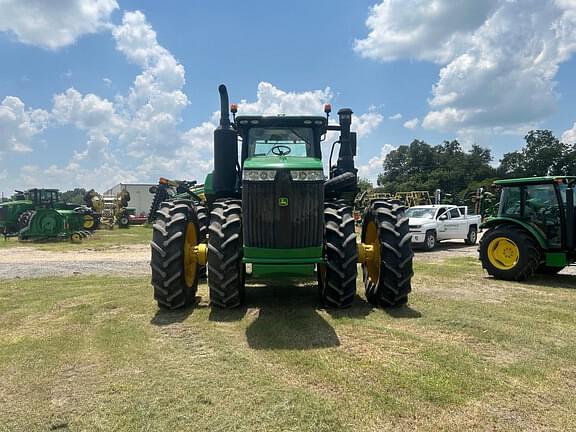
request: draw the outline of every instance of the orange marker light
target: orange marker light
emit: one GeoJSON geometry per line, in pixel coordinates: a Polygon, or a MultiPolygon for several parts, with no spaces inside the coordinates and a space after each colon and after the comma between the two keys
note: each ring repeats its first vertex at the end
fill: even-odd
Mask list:
{"type": "Polygon", "coordinates": [[[324,106],[324,111],[327,115],[328,114],[332,111],[332,105],[330,103],[326,103],[324,106]]]}
{"type": "Polygon", "coordinates": [[[162,184],[167,184],[168,182],[169,181],[165,178],[161,177],[159,180],[159,183],[162,184]]]}
{"type": "Polygon", "coordinates": [[[233,103],[233,104],[230,105],[230,111],[234,114],[236,114],[238,110],[238,105],[233,103]]]}

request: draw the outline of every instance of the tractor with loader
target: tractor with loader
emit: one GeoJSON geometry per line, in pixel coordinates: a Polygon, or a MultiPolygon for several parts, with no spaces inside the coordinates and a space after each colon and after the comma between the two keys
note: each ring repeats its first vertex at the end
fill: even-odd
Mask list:
{"type": "Polygon", "coordinates": [[[545,274],[555,274],[576,261],[574,194],[575,177],[564,176],[537,177],[499,180],[494,183],[501,188],[500,200],[497,215],[487,219],[481,227],[487,229],[481,240],[479,251],[482,264],[489,274],[499,279],[521,281],[536,273],[545,274]]]}
{"type": "Polygon", "coordinates": [[[204,182],[205,203],[195,204],[192,199],[177,199],[162,203],[156,212],[151,245],[152,284],[158,307],[174,309],[194,304],[201,266],[207,265],[207,278],[211,305],[223,308],[237,307],[243,303],[246,280],[250,278],[317,278],[322,303],[328,308],[350,307],[355,299],[358,263],[362,266],[366,297],[371,304],[383,307],[400,306],[407,302],[411,286],[413,254],[405,208],[398,200],[378,199],[370,202],[363,219],[361,239],[357,240],[353,215],[353,202],[357,192],[357,170],[354,163],[356,152],[356,134],[351,131],[352,109],[339,109],[337,124],[329,121],[331,106],[325,105],[325,116],[280,116],[237,115],[237,105],[231,105],[232,121],[228,109],[228,92],[223,84],[219,87],[221,107],[220,125],[214,132],[214,168],[204,182]],[[329,163],[328,180],[323,168],[321,144],[328,131],[339,132],[339,139],[331,145],[340,144],[336,164],[329,163]],[[208,231],[200,218],[209,214],[208,231]]]}

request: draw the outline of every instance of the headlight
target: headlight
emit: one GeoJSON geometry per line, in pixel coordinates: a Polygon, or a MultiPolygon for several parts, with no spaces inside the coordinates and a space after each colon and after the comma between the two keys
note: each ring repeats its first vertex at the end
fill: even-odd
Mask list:
{"type": "Polygon", "coordinates": [[[409,228],[412,229],[418,229],[418,230],[422,228],[422,225],[410,225],[409,228]]]}
{"type": "Polygon", "coordinates": [[[243,180],[248,181],[274,181],[276,174],[276,170],[243,170],[243,180]]]}
{"type": "Polygon", "coordinates": [[[290,173],[293,181],[324,181],[325,179],[324,174],[322,170],[291,170],[290,173]]]}

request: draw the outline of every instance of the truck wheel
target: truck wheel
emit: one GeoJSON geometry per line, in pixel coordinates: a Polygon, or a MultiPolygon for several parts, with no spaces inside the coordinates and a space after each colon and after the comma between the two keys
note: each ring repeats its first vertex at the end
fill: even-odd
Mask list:
{"type": "Polygon", "coordinates": [[[413,275],[412,261],[413,257],[411,242],[411,235],[409,231],[408,219],[405,215],[405,207],[397,200],[377,200],[372,203],[368,209],[365,216],[362,231],[362,243],[373,246],[373,255],[363,267],[363,273],[367,299],[372,305],[387,307],[404,305],[408,300],[408,295],[411,290],[411,279],[413,275]]]}
{"type": "Polygon", "coordinates": [[[358,255],[354,220],[351,207],[339,202],[330,202],[325,204],[324,216],[325,226],[325,233],[324,252],[326,263],[319,266],[318,277],[320,295],[323,304],[328,307],[339,308],[346,308],[352,305],[356,291],[357,265],[358,255]]]}
{"type": "Polygon", "coordinates": [[[483,237],[480,243],[480,259],[483,266],[489,274],[499,279],[515,281],[521,281],[534,274],[539,265],[541,254],[540,248],[532,236],[525,230],[514,225],[501,225],[494,228],[490,228],[483,237]]]}
{"type": "Polygon", "coordinates": [[[172,203],[164,202],[156,213],[157,218],[153,226],[153,238],[151,245],[152,284],[154,288],[154,297],[161,308],[175,309],[193,304],[195,298],[198,282],[198,267],[190,251],[199,243],[199,229],[197,216],[194,208],[184,203],[172,203]]]}
{"type": "Polygon", "coordinates": [[[477,229],[475,226],[471,226],[467,235],[466,239],[464,240],[466,245],[475,245],[477,241],[477,229]]]}
{"type": "Polygon", "coordinates": [[[231,308],[240,306],[243,302],[245,289],[244,285],[245,267],[242,261],[243,253],[241,206],[238,200],[222,200],[216,202],[210,216],[208,247],[208,282],[210,294],[210,300],[212,304],[223,308],[231,308]]]}
{"type": "Polygon", "coordinates": [[[128,228],[129,226],[129,220],[128,216],[121,216],[118,220],[118,224],[119,228],[128,228]]]}
{"type": "MultiPolygon", "coordinates": [[[[207,208],[203,205],[196,205],[196,211],[197,215],[199,224],[199,242],[206,244],[207,242],[207,236],[209,224],[209,213],[207,208]]],[[[199,277],[204,278],[206,277],[206,266],[199,266],[199,277]]]]}
{"type": "Polygon", "coordinates": [[[437,243],[437,239],[436,232],[431,230],[426,232],[423,248],[426,251],[431,251],[435,248],[437,243]]]}

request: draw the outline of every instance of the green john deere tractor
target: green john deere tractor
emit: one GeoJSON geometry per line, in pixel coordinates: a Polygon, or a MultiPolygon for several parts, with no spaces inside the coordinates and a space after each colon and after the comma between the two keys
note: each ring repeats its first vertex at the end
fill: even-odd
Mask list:
{"type": "Polygon", "coordinates": [[[520,281],[536,273],[555,274],[576,260],[574,204],[574,187],[576,177],[554,177],[550,176],[501,180],[494,183],[502,188],[497,216],[489,218],[481,227],[489,229],[481,239],[479,251],[482,264],[489,274],[500,279],[520,281]]]}
{"type": "Polygon", "coordinates": [[[236,116],[237,105],[230,106],[234,119],[229,121],[227,88],[222,84],[219,88],[221,104],[220,126],[214,131],[214,170],[205,180],[204,191],[210,219],[208,233],[202,230],[200,215],[205,214],[201,205],[195,205],[192,199],[179,199],[163,203],[157,211],[153,231],[151,265],[154,296],[160,307],[173,309],[192,304],[195,298],[201,266],[206,265],[211,305],[225,308],[237,307],[243,302],[246,278],[317,278],[321,300],[326,307],[343,308],[351,306],[356,293],[357,265],[362,264],[367,300],[373,304],[386,307],[406,304],[411,287],[413,256],[407,218],[402,205],[396,200],[373,200],[363,218],[361,242],[357,241],[352,206],[357,190],[357,171],[354,165],[356,134],[350,130],[353,111],[341,108],[337,125],[328,122],[331,106],[325,105],[326,116],[236,116]],[[323,170],[321,143],[329,130],[339,132],[339,150],[337,162],[330,169],[328,181],[323,170]],[[239,138],[241,142],[240,161],[237,156],[239,138]]]}
{"type": "Polygon", "coordinates": [[[76,242],[88,236],[88,232],[94,221],[91,210],[86,207],[63,202],[58,189],[31,189],[24,192],[17,191],[12,200],[0,204],[0,231],[5,237],[18,235],[21,240],[59,238],[70,238],[76,242]]]}

